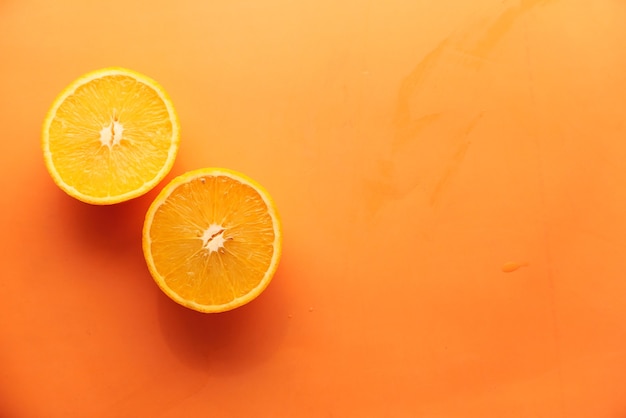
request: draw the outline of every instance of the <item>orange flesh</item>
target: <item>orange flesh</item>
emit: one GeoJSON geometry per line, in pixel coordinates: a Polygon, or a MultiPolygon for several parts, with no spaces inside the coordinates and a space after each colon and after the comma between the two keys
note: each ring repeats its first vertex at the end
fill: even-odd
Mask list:
{"type": "Polygon", "coordinates": [[[228,303],[247,294],[258,286],[265,276],[273,256],[275,235],[272,220],[265,202],[254,188],[226,176],[205,176],[195,178],[173,190],[164,202],[155,212],[150,231],[150,247],[156,270],[163,279],[166,286],[184,299],[202,305],[220,305],[228,303]],[[214,250],[210,244],[213,239],[224,243],[214,250]],[[204,234],[212,227],[210,236],[204,234]]]}

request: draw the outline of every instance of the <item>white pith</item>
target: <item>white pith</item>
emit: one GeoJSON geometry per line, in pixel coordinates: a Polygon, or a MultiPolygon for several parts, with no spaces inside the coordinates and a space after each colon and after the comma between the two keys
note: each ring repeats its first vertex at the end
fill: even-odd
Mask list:
{"type": "Polygon", "coordinates": [[[211,253],[217,251],[224,246],[225,239],[224,238],[224,229],[221,225],[215,224],[211,224],[204,232],[202,236],[203,243],[203,247],[207,249],[211,253]]]}
{"type": "Polygon", "coordinates": [[[111,147],[120,144],[122,137],[124,129],[122,124],[117,121],[113,121],[107,126],[103,127],[100,133],[100,141],[103,146],[107,146],[111,147]]]}

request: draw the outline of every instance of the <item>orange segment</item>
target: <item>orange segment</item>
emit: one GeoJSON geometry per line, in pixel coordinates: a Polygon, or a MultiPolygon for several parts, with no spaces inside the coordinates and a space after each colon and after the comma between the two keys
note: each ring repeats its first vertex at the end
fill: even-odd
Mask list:
{"type": "Polygon", "coordinates": [[[161,86],[153,80],[139,73],[124,68],[107,68],[86,74],[69,85],[55,100],[46,117],[42,132],[42,142],[46,166],[56,184],[68,194],[87,203],[98,204],[111,204],[131,199],[145,193],[154,187],[171,170],[178,148],[180,135],[179,122],[171,101],[161,86]]]}
{"type": "Polygon", "coordinates": [[[173,300],[189,308],[203,312],[219,312],[229,310],[247,303],[259,295],[271,281],[280,259],[282,235],[278,213],[270,196],[262,186],[243,174],[220,168],[206,168],[187,173],[174,179],[159,194],[147,212],[143,233],[143,250],[149,270],[159,287],[173,300]]]}

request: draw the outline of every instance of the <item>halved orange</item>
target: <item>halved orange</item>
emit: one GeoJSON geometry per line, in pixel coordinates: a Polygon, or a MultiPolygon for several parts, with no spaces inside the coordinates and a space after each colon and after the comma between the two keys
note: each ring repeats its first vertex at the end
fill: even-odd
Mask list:
{"type": "Polygon", "coordinates": [[[162,87],[149,77],[128,69],[112,67],[88,73],[74,81],[56,98],[46,116],[42,131],[42,145],[46,167],[56,184],[69,195],[90,204],[113,204],[134,198],[147,192],[159,183],[171,169],[178,150],[180,135],[179,121],[171,100],[162,87]]]}
{"type": "Polygon", "coordinates": [[[186,173],[174,179],[164,187],[147,211],[143,231],[143,249],[148,268],[157,285],[172,299],[182,305],[201,312],[223,312],[245,304],[257,297],[269,284],[280,261],[282,240],[281,225],[276,207],[268,192],[259,184],[244,174],[221,168],[205,168],[186,173]]]}

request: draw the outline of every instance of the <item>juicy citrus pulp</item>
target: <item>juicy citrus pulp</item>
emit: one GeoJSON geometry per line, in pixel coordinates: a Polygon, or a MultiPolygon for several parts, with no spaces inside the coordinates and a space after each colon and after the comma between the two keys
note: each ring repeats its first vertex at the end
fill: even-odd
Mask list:
{"type": "Polygon", "coordinates": [[[220,312],[232,309],[247,303],[259,295],[267,286],[275,273],[281,254],[281,227],[275,204],[265,189],[247,176],[230,170],[218,168],[206,168],[185,173],[171,181],[159,194],[148,210],[143,228],[143,250],[150,273],[160,288],[173,300],[189,308],[203,312],[220,312]]]}
{"type": "Polygon", "coordinates": [[[42,144],[46,166],[56,184],[68,194],[84,202],[95,204],[112,204],[131,199],[147,192],[162,180],[172,167],[178,148],[180,135],[179,121],[171,101],[161,86],[152,79],[131,70],[112,67],[88,73],[74,81],[55,99],[45,119],[42,131],[42,144]]]}

